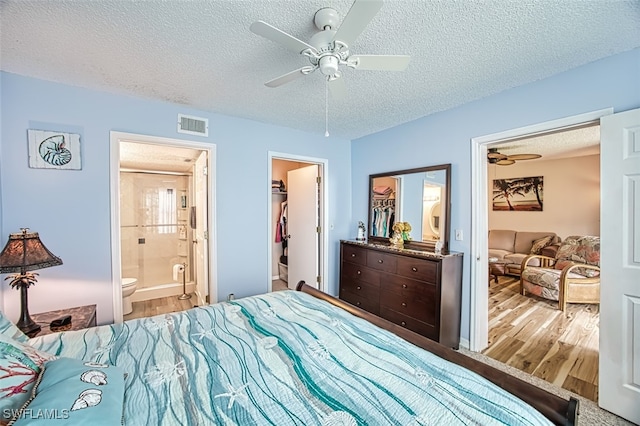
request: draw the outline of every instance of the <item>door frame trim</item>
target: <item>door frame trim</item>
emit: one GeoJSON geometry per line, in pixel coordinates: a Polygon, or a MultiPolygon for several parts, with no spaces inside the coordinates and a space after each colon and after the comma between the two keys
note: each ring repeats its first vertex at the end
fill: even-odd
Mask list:
{"type": "Polygon", "coordinates": [[[265,180],[268,184],[267,192],[268,202],[267,226],[269,238],[267,240],[268,270],[267,276],[269,281],[267,286],[268,292],[273,291],[272,286],[273,269],[272,266],[273,260],[272,239],[273,225],[272,202],[272,190],[271,186],[272,174],[272,164],[274,159],[288,161],[300,162],[318,165],[321,179],[320,210],[319,210],[321,227],[322,229],[320,241],[321,246],[319,263],[320,261],[321,281],[318,286],[319,291],[324,291],[326,286],[325,282],[328,276],[328,249],[329,245],[328,238],[329,234],[328,215],[328,208],[329,204],[328,199],[328,159],[315,157],[304,156],[293,154],[270,151],[268,151],[268,168],[267,173],[269,177],[265,180]]]}
{"type": "Polygon", "coordinates": [[[515,138],[530,136],[540,133],[572,127],[598,120],[602,117],[613,113],[613,108],[603,109],[535,124],[477,137],[471,138],[471,227],[470,298],[469,350],[476,352],[480,352],[488,346],[488,289],[486,283],[488,271],[488,205],[487,163],[486,161],[487,148],[494,144],[515,138]]]}
{"type": "Polygon", "coordinates": [[[120,141],[171,146],[207,151],[208,157],[208,173],[207,177],[208,193],[208,231],[209,235],[208,244],[208,270],[210,303],[217,303],[217,262],[216,239],[211,236],[217,236],[215,216],[216,197],[215,184],[216,145],[211,143],[162,137],[115,131],[110,131],[110,201],[111,209],[110,213],[111,219],[111,274],[113,290],[113,315],[115,324],[123,321],[122,303],[121,270],[120,193],[120,141]]]}

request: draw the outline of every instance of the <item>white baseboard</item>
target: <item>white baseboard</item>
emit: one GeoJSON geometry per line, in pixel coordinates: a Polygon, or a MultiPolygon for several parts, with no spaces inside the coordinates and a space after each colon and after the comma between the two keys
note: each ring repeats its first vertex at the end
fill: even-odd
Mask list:
{"type": "MultiPolygon", "coordinates": [[[[168,283],[170,284],[165,284],[148,288],[138,288],[131,297],[131,302],[136,302],[160,298],[175,296],[182,294],[183,289],[183,285],[178,283],[168,283]]],[[[186,293],[193,293],[196,289],[196,285],[192,282],[186,284],[186,293]]]]}
{"type": "Polygon", "coordinates": [[[464,348],[468,350],[469,350],[470,346],[470,343],[468,339],[462,338],[461,337],[459,345],[464,348]]]}

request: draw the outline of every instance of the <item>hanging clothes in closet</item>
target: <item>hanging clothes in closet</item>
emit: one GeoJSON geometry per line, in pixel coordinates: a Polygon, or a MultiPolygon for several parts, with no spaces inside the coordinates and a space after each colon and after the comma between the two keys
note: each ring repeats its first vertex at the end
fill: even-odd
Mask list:
{"type": "Polygon", "coordinates": [[[395,207],[395,199],[387,199],[385,200],[377,199],[373,201],[372,214],[372,219],[371,228],[373,236],[384,237],[391,237],[391,229],[394,223],[395,207]]]}
{"type": "Polygon", "coordinates": [[[280,263],[287,265],[287,257],[288,253],[287,244],[287,202],[285,199],[281,204],[280,216],[277,225],[275,242],[278,242],[282,243],[283,250],[283,254],[280,258],[280,263]]]}

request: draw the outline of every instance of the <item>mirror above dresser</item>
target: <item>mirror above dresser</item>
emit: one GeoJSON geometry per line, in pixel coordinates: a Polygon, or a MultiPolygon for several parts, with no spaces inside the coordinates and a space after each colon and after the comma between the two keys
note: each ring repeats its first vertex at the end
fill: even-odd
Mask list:
{"type": "Polygon", "coordinates": [[[411,225],[410,240],[405,242],[407,248],[434,250],[438,241],[442,242],[442,252],[447,253],[449,249],[450,221],[450,178],[451,164],[438,165],[369,175],[369,203],[368,238],[371,243],[389,243],[389,238],[393,235],[392,227],[395,222],[407,222],[411,225]]]}

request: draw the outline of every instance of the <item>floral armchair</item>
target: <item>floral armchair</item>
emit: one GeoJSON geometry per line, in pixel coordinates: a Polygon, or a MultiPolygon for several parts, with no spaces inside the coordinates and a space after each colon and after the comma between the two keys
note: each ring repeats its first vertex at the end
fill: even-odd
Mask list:
{"type": "Polygon", "coordinates": [[[527,292],[551,300],[558,300],[560,311],[565,311],[567,303],[599,303],[600,299],[600,238],[596,236],[569,236],[561,244],[554,258],[542,255],[531,255],[523,259],[521,266],[520,288],[523,295],[527,292]],[[539,259],[539,266],[532,266],[528,265],[532,259],[539,259]]]}

